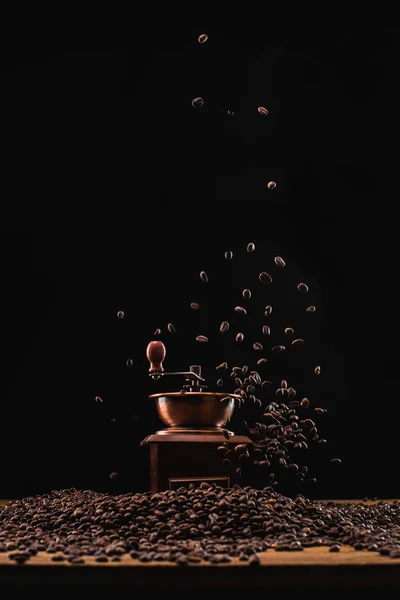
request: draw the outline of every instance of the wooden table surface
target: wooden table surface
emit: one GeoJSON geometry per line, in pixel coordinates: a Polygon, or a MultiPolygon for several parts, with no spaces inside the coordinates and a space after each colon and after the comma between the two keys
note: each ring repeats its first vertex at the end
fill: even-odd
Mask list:
{"type": "MultiPolygon", "coordinates": [[[[62,589],[82,585],[104,590],[111,586],[114,591],[121,589],[152,589],[157,590],[194,588],[205,589],[243,590],[273,588],[341,589],[346,588],[366,589],[377,588],[393,588],[400,590],[400,559],[392,559],[373,552],[355,550],[344,545],[339,553],[330,553],[327,547],[308,548],[301,552],[276,552],[272,549],[259,554],[261,565],[253,568],[235,558],[229,563],[214,565],[206,563],[197,563],[182,567],[171,563],[153,562],[145,563],[132,559],[128,555],[120,557],[122,562],[96,563],[93,557],[87,556],[83,565],[73,565],[67,562],[51,562],[52,554],[40,552],[23,565],[18,565],[8,558],[8,553],[0,553],[0,590],[4,587],[46,586],[47,591],[53,587],[62,589]]],[[[0,501],[1,506],[8,501],[0,501]]]]}

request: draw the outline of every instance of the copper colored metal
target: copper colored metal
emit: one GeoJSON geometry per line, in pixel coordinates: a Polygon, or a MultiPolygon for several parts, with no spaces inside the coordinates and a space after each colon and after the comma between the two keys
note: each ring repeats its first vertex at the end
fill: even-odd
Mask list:
{"type": "Polygon", "coordinates": [[[232,394],[205,392],[171,392],[169,393],[153,394],[148,398],[154,398],[156,403],[156,408],[159,416],[163,423],[170,427],[224,427],[233,414],[235,402],[240,396],[232,394]]]}

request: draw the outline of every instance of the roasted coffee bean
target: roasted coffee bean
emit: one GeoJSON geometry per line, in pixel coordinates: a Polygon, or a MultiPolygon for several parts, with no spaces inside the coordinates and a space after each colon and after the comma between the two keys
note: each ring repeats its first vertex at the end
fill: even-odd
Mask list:
{"type": "Polygon", "coordinates": [[[169,322],[167,327],[169,332],[171,333],[175,333],[176,331],[176,330],[173,324],[169,322]]]}
{"type": "Polygon", "coordinates": [[[200,108],[204,105],[204,101],[203,98],[199,97],[197,97],[192,100],[192,106],[195,108],[200,108]]]}
{"type": "Polygon", "coordinates": [[[124,319],[125,315],[124,311],[121,310],[117,312],[117,318],[121,320],[124,319]]]}
{"type": "Polygon", "coordinates": [[[247,314],[247,312],[245,308],[240,306],[236,306],[235,309],[236,312],[243,314],[247,314]]]}
{"type": "Polygon", "coordinates": [[[208,35],[206,34],[200,34],[198,38],[198,42],[201,44],[205,43],[208,39],[208,35]]]}
{"type": "Polygon", "coordinates": [[[263,350],[263,346],[260,342],[256,342],[254,343],[253,344],[253,349],[257,351],[263,350]]]}
{"type": "Polygon", "coordinates": [[[258,365],[256,366],[260,366],[266,363],[267,363],[267,359],[265,358],[261,358],[259,359],[258,359],[256,364],[258,365]]]}
{"type": "Polygon", "coordinates": [[[96,403],[99,403],[100,404],[104,402],[102,398],[100,396],[96,396],[95,399],[96,403]]]}
{"type": "Polygon", "coordinates": [[[218,371],[227,370],[228,368],[228,364],[227,362],[223,362],[219,364],[216,368],[218,371]]]}
{"type": "Polygon", "coordinates": [[[153,334],[154,336],[158,336],[162,334],[160,333],[162,333],[160,328],[159,328],[155,329],[155,330],[153,334]]]}
{"type": "Polygon", "coordinates": [[[308,286],[304,283],[299,283],[297,287],[297,290],[301,293],[307,293],[309,290],[308,286]]]}
{"type": "Polygon", "coordinates": [[[266,380],[261,383],[262,390],[264,390],[268,388],[268,387],[272,385],[272,382],[268,380],[266,380]]]}
{"type": "Polygon", "coordinates": [[[284,352],[286,349],[286,347],[282,345],[276,345],[278,346],[274,346],[272,349],[273,352],[280,353],[284,352]]]}
{"type": "Polygon", "coordinates": [[[330,546],[329,551],[330,552],[340,552],[341,548],[340,544],[334,544],[330,546]]]}
{"type": "Polygon", "coordinates": [[[271,190],[275,189],[276,187],[276,182],[274,181],[269,181],[267,185],[268,189],[271,190]]]}
{"type": "Polygon", "coordinates": [[[248,289],[244,289],[242,292],[242,294],[243,298],[248,299],[252,298],[251,297],[251,291],[248,289]]]}
{"type": "Polygon", "coordinates": [[[207,283],[208,281],[208,276],[206,272],[205,271],[201,271],[200,274],[200,279],[203,283],[207,283]]]}
{"type": "Polygon", "coordinates": [[[271,284],[272,282],[272,278],[270,274],[266,272],[261,272],[259,275],[259,279],[262,283],[267,284],[271,284]]]}
{"type": "Polygon", "coordinates": [[[235,114],[234,111],[230,110],[228,110],[227,113],[229,116],[233,116],[235,114]]]}
{"type": "Polygon", "coordinates": [[[282,379],[281,382],[281,388],[287,389],[288,385],[286,380],[282,379]]]}
{"type": "Polygon", "coordinates": [[[321,367],[320,366],[316,366],[314,370],[315,375],[320,375],[321,371],[321,367]]]}
{"type": "Polygon", "coordinates": [[[305,408],[309,407],[310,403],[309,399],[305,397],[301,400],[300,405],[301,407],[305,408]]]}
{"type": "Polygon", "coordinates": [[[259,106],[258,109],[259,114],[261,114],[263,116],[267,116],[269,111],[264,107],[263,106],[259,106]]]}
{"type": "Polygon", "coordinates": [[[233,256],[233,252],[229,250],[225,252],[224,256],[226,260],[232,260],[233,256]]]}
{"type": "Polygon", "coordinates": [[[268,325],[264,325],[262,328],[262,331],[263,335],[270,335],[271,331],[269,326],[268,325]]]}
{"type": "Polygon", "coordinates": [[[223,321],[220,326],[220,332],[223,333],[227,332],[229,329],[229,322],[225,321],[223,321]]]}
{"type": "Polygon", "coordinates": [[[238,334],[237,332],[236,339],[235,337],[236,341],[237,342],[243,342],[244,338],[244,334],[240,332],[238,334]]]}
{"type": "Polygon", "coordinates": [[[316,311],[316,307],[313,305],[306,307],[306,312],[309,313],[314,313],[316,311]]]}
{"type": "Polygon", "coordinates": [[[198,335],[197,337],[196,335],[196,341],[200,343],[207,343],[209,341],[207,336],[202,335],[198,335]]]}
{"type": "Polygon", "coordinates": [[[200,308],[200,304],[196,302],[191,302],[190,304],[190,308],[193,310],[199,310],[200,308]]]}
{"type": "Polygon", "coordinates": [[[243,385],[243,384],[242,380],[238,377],[236,377],[235,380],[235,384],[239,387],[243,385]]]}
{"type": "Polygon", "coordinates": [[[278,256],[277,255],[274,259],[275,264],[280,267],[282,268],[286,266],[286,263],[282,257],[278,256]]]}
{"type": "Polygon", "coordinates": [[[109,474],[109,478],[112,479],[116,479],[118,477],[118,473],[116,472],[112,472],[109,474]]]}
{"type": "Polygon", "coordinates": [[[324,444],[327,443],[327,440],[322,438],[318,440],[319,445],[320,444],[324,444]]]}
{"type": "Polygon", "coordinates": [[[295,346],[299,346],[304,344],[304,339],[300,338],[299,338],[292,340],[292,345],[295,346]]]}
{"type": "Polygon", "coordinates": [[[286,335],[293,335],[294,333],[294,329],[290,327],[285,328],[285,331],[284,331],[286,335]]]}
{"type": "Polygon", "coordinates": [[[271,315],[273,309],[271,305],[266,305],[264,311],[264,316],[267,317],[271,315]]]}
{"type": "Polygon", "coordinates": [[[216,383],[217,386],[219,387],[223,387],[224,383],[223,379],[218,379],[216,383]]]}
{"type": "Polygon", "coordinates": [[[329,461],[333,464],[340,464],[342,462],[341,459],[337,458],[333,458],[329,461]]]}
{"type": "Polygon", "coordinates": [[[133,360],[131,359],[127,359],[126,361],[126,365],[128,368],[132,368],[133,366],[133,360]]]}
{"type": "Polygon", "coordinates": [[[255,249],[255,244],[252,242],[247,245],[247,252],[250,253],[254,251],[255,249]]]}

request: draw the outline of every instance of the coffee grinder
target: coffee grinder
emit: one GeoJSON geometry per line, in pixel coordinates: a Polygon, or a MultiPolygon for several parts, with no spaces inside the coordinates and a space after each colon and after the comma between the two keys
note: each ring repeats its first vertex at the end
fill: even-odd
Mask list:
{"type": "Polygon", "coordinates": [[[250,447],[253,442],[246,436],[237,435],[225,427],[234,413],[235,401],[241,397],[237,395],[207,391],[200,364],[190,366],[189,371],[165,372],[163,365],[166,355],[166,349],[162,341],[152,341],[147,345],[146,355],[150,363],[149,374],[152,379],[157,380],[168,376],[180,376],[185,378],[185,383],[180,391],[153,394],[148,397],[155,402],[158,415],[166,427],[145,438],[140,444],[150,448],[150,488],[152,493],[182,487],[195,487],[202,482],[215,483],[223,487],[231,487],[235,484],[246,485],[244,472],[239,475],[236,470],[238,466],[235,461],[223,461],[223,455],[216,449],[225,443],[227,451],[240,443],[250,447]]]}

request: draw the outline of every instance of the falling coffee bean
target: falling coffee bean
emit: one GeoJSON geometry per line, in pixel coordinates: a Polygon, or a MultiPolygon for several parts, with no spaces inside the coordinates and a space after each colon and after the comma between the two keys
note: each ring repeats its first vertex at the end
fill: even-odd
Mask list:
{"type": "Polygon", "coordinates": [[[275,189],[276,187],[276,182],[272,181],[269,181],[267,185],[268,189],[271,190],[275,189]]]}
{"type": "Polygon", "coordinates": [[[301,338],[297,338],[292,341],[292,345],[295,346],[299,346],[304,344],[304,340],[301,338]]]}
{"type": "Polygon", "coordinates": [[[329,461],[333,464],[340,464],[342,462],[341,459],[337,458],[333,458],[329,461]]]}
{"type": "Polygon", "coordinates": [[[118,477],[118,473],[116,472],[111,472],[109,476],[110,479],[116,479],[118,477]]]}
{"type": "Polygon", "coordinates": [[[209,341],[207,336],[202,335],[198,335],[196,338],[196,341],[200,343],[207,343],[209,341]]]}
{"type": "Polygon", "coordinates": [[[206,42],[208,39],[208,35],[206,34],[202,34],[200,35],[199,35],[198,39],[198,43],[202,44],[206,42]]]}
{"type": "Polygon", "coordinates": [[[194,310],[198,310],[200,308],[200,304],[196,302],[191,302],[190,304],[190,308],[194,310]]]}
{"type": "Polygon", "coordinates": [[[286,264],[283,258],[279,256],[276,256],[274,259],[275,264],[280,267],[282,268],[286,266],[286,264]]]}
{"type": "Polygon", "coordinates": [[[248,289],[244,289],[242,292],[243,297],[246,299],[250,299],[251,297],[251,291],[248,289]]]}
{"type": "Polygon", "coordinates": [[[223,333],[227,332],[229,329],[229,322],[225,321],[223,321],[220,326],[220,332],[223,333]]]}
{"type": "Polygon", "coordinates": [[[286,327],[284,331],[286,335],[293,335],[294,333],[294,329],[290,327],[286,327]]]}
{"type": "Polygon", "coordinates": [[[255,244],[251,242],[247,246],[247,252],[250,253],[254,251],[255,249],[255,244]]]}
{"type": "Polygon", "coordinates": [[[264,325],[262,328],[262,331],[263,335],[270,335],[271,331],[269,326],[268,325],[264,325]]]}
{"type": "Polygon", "coordinates": [[[225,252],[224,256],[226,260],[232,260],[233,256],[233,252],[230,250],[229,250],[225,252]]]}
{"type": "Polygon", "coordinates": [[[173,324],[169,322],[167,327],[169,332],[171,333],[175,333],[176,331],[176,330],[173,324]]]}
{"type": "Polygon", "coordinates": [[[161,335],[161,329],[157,328],[157,330],[156,328],[153,335],[157,336],[161,335]]]}
{"type": "Polygon", "coordinates": [[[216,368],[216,369],[220,371],[223,370],[227,370],[228,368],[228,364],[227,362],[223,362],[219,364],[216,368]]]}
{"type": "Polygon", "coordinates": [[[228,110],[227,112],[228,116],[234,116],[234,114],[235,114],[233,110],[228,110]]]}
{"type": "Polygon", "coordinates": [[[272,314],[272,310],[273,310],[271,305],[267,305],[264,310],[264,316],[266,316],[266,317],[271,315],[272,314]]]}
{"type": "Polygon", "coordinates": [[[262,116],[267,116],[269,111],[264,107],[263,106],[259,106],[258,109],[259,114],[264,115],[262,116]]]}
{"type": "Polygon", "coordinates": [[[262,283],[267,284],[271,284],[272,282],[272,277],[266,272],[261,272],[259,275],[259,279],[262,283]]]}
{"type": "Polygon", "coordinates": [[[96,403],[99,403],[100,404],[104,402],[102,398],[103,397],[97,396],[95,398],[96,403]]]}
{"type": "Polygon", "coordinates": [[[253,343],[253,349],[257,351],[263,350],[263,345],[261,343],[257,342],[253,343]]]}
{"type": "Polygon", "coordinates": [[[281,388],[286,389],[287,389],[288,385],[286,380],[282,379],[281,382],[281,388]]]}
{"type": "Polygon", "coordinates": [[[127,359],[126,361],[126,365],[128,368],[132,368],[133,366],[133,360],[131,359],[127,359]]]}
{"type": "Polygon", "coordinates": [[[306,312],[309,313],[314,313],[316,311],[316,307],[313,305],[306,307],[306,312]]]}
{"type": "Polygon", "coordinates": [[[192,100],[192,106],[195,108],[201,108],[204,104],[204,99],[201,97],[197,97],[192,100]]]}
{"type": "Polygon", "coordinates": [[[267,363],[267,359],[265,358],[261,358],[257,360],[257,365],[259,366],[264,364],[267,363]]]}
{"type": "Polygon", "coordinates": [[[299,283],[297,286],[297,290],[301,293],[307,293],[309,290],[308,286],[304,283],[299,283]]]}
{"type": "Polygon", "coordinates": [[[315,375],[320,375],[321,373],[321,368],[320,366],[316,366],[314,370],[315,375]]]}
{"type": "Polygon", "coordinates": [[[121,310],[117,312],[117,315],[118,319],[124,319],[125,315],[124,311],[121,310]]]}
{"type": "Polygon", "coordinates": [[[222,387],[224,384],[224,383],[223,379],[218,379],[216,383],[218,387],[222,387]]]}
{"type": "Polygon", "coordinates": [[[245,308],[240,306],[236,306],[235,309],[236,312],[243,314],[247,314],[247,312],[245,308]]]}
{"type": "Polygon", "coordinates": [[[237,332],[236,339],[235,337],[236,341],[237,342],[243,342],[244,338],[244,334],[240,332],[238,334],[237,332]]]}
{"type": "Polygon", "coordinates": [[[300,401],[300,406],[304,408],[305,408],[309,407],[310,403],[309,399],[305,397],[300,401]]]}
{"type": "Polygon", "coordinates": [[[201,271],[200,274],[200,278],[203,283],[207,283],[208,281],[208,276],[205,271],[201,271]]]}
{"type": "Polygon", "coordinates": [[[282,345],[276,345],[278,346],[274,346],[272,349],[273,352],[280,353],[284,352],[286,349],[286,347],[282,345]]]}

